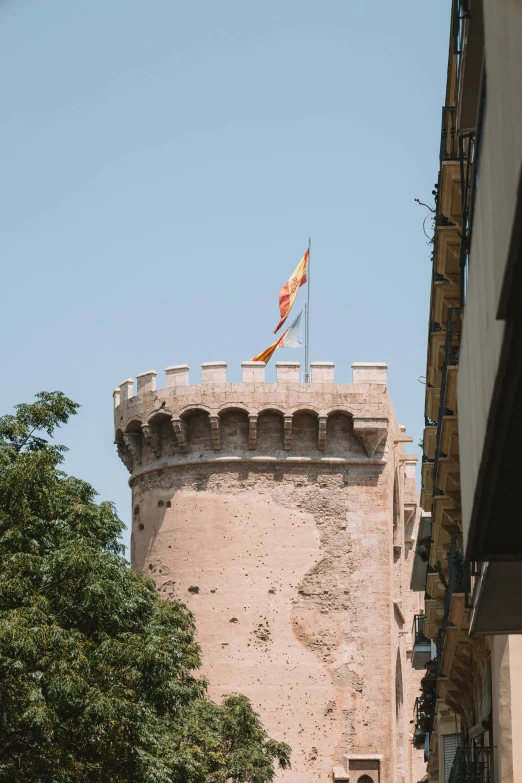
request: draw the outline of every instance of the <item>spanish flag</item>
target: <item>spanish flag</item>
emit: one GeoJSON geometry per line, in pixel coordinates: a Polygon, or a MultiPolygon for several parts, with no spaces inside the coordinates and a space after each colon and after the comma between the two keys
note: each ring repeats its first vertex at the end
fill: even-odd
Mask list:
{"type": "Polygon", "coordinates": [[[253,357],[252,361],[264,362],[266,365],[277,348],[288,347],[302,347],[301,328],[301,324],[302,310],[296,318],[280,338],[279,338],[268,348],[257,356],[253,357]]]}
{"type": "Polygon", "coordinates": [[[279,293],[279,302],[281,319],[278,325],[274,331],[275,334],[284,323],[296,299],[299,288],[307,282],[306,274],[308,265],[309,255],[309,249],[307,249],[291,277],[279,293]]]}

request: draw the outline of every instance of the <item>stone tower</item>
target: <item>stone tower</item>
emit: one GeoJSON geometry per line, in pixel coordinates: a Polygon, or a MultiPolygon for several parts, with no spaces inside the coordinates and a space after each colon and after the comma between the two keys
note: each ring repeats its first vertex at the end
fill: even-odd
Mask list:
{"type": "Polygon", "coordinates": [[[411,440],[397,423],[386,385],[386,364],[354,363],[352,385],[335,384],[333,363],[311,363],[311,384],[299,383],[299,363],[278,362],[276,383],[265,383],[263,363],[244,362],[241,383],[227,383],[225,362],[203,363],[201,385],[190,385],[187,365],[166,368],[166,388],[156,389],[156,371],[138,374],[136,396],[132,378],[115,390],[115,439],[120,457],[131,474],[133,518],[131,564],[155,579],[161,596],[183,600],[194,613],[211,697],[219,701],[223,694],[240,691],[251,699],[271,736],[288,742],[293,749],[292,770],[278,773],[278,780],[296,783],[326,783],[333,780],[367,783],[411,783],[416,756],[409,736],[414,696],[410,683],[411,621],[419,600],[408,588],[417,513],[415,458],[404,454],[404,443],[411,440]]]}

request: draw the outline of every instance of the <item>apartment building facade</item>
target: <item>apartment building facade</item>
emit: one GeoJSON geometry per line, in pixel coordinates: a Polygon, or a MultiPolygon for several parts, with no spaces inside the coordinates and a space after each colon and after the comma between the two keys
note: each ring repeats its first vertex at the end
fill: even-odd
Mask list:
{"type": "Polygon", "coordinates": [[[522,396],[522,3],[505,0],[452,0],[445,106],[442,110],[440,160],[433,215],[434,226],[423,447],[421,505],[425,513],[420,525],[411,587],[425,590],[424,614],[416,618],[413,665],[425,669],[414,717],[414,743],[424,749],[429,781],[449,782],[512,783],[522,780],[522,635],[522,530],[516,455],[522,441],[522,423],[516,411],[522,396]]]}

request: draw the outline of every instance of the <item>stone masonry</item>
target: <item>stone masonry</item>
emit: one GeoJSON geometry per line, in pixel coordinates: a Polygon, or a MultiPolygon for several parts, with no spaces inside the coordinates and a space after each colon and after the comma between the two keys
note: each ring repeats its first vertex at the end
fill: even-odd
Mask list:
{"type": "Polygon", "coordinates": [[[226,363],[203,363],[201,385],[190,385],[187,365],[166,368],[166,388],[156,390],[156,372],[141,373],[137,378],[137,395],[131,378],[115,391],[115,438],[119,455],[131,474],[133,519],[131,553],[132,566],[153,577],[162,596],[183,601],[194,612],[210,696],[218,701],[226,693],[239,692],[249,696],[271,736],[288,742],[293,749],[292,770],[278,773],[277,780],[286,783],[324,783],[334,780],[368,783],[415,783],[419,756],[410,743],[414,689],[410,666],[412,616],[418,609],[418,596],[409,591],[409,575],[418,520],[414,457],[405,454],[404,444],[411,440],[397,423],[386,385],[386,364],[354,363],[352,385],[335,384],[333,363],[312,363],[310,384],[299,383],[299,363],[278,362],[276,383],[265,383],[263,363],[244,362],[242,383],[226,383],[226,363]]]}

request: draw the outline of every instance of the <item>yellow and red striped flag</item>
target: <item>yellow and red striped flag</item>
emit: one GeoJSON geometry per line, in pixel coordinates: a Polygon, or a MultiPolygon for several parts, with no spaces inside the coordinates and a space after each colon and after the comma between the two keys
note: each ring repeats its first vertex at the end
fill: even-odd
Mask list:
{"type": "Polygon", "coordinates": [[[279,338],[268,348],[253,358],[252,361],[256,361],[268,363],[274,352],[277,348],[288,347],[302,347],[301,330],[301,323],[302,311],[283,334],[283,335],[279,338]]]}
{"type": "Polygon", "coordinates": [[[279,302],[281,319],[278,325],[274,331],[275,334],[284,323],[296,299],[299,288],[307,282],[306,276],[309,257],[309,249],[307,249],[294,272],[285,285],[281,290],[279,294],[279,302]]]}

